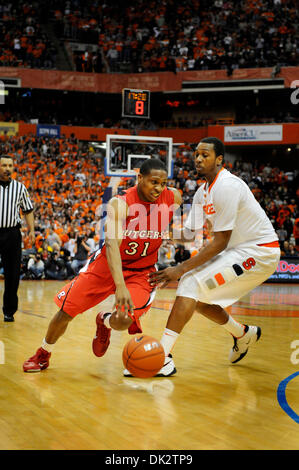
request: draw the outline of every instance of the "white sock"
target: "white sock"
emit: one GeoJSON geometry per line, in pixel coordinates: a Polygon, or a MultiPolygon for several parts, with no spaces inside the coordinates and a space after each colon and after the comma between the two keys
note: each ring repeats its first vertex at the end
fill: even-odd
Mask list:
{"type": "Polygon", "coordinates": [[[112,314],[110,313],[106,313],[103,315],[104,319],[104,324],[106,327],[111,329],[110,322],[110,318],[112,314]]]}
{"type": "Polygon", "coordinates": [[[160,341],[160,342],[163,347],[165,352],[165,356],[167,357],[171,351],[177,339],[178,339],[179,333],[176,332],[172,330],[165,328],[162,338],[160,341]]]}
{"type": "Polygon", "coordinates": [[[228,322],[222,325],[225,329],[231,333],[234,337],[238,338],[242,337],[245,333],[245,325],[241,324],[236,321],[230,316],[228,322]]]}
{"type": "Polygon", "coordinates": [[[55,345],[56,344],[50,344],[46,342],[45,337],[42,342],[42,343],[41,347],[48,352],[51,353],[55,345]]]}

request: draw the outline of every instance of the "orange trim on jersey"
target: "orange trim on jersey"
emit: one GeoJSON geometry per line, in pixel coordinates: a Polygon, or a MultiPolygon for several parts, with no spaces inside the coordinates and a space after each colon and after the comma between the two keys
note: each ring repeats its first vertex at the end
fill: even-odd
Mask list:
{"type": "Polygon", "coordinates": [[[280,248],[279,242],[277,241],[273,241],[273,242],[258,244],[258,246],[274,247],[276,247],[280,248]]]}
{"type": "Polygon", "coordinates": [[[208,190],[209,193],[212,187],[215,183],[221,171],[225,169],[222,167],[218,172],[215,177],[213,181],[209,187],[208,190]]]}

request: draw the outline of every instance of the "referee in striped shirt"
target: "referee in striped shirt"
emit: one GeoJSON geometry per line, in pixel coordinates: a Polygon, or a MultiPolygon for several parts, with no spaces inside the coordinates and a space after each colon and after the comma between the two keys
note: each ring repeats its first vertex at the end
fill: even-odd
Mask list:
{"type": "Polygon", "coordinates": [[[18,298],[17,293],[19,284],[22,248],[22,241],[20,228],[21,224],[20,209],[22,209],[29,231],[29,239],[32,245],[34,245],[35,239],[33,210],[33,206],[26,188],[23,184],[11,178],[14,168],[14,162],[12,156],[2,155],[0,158],[0,251],[1,259],[4,271],[4,284],[3,307],[4,321],[10,322],[14,321],[14,315],[18,308],[18,298]]]}

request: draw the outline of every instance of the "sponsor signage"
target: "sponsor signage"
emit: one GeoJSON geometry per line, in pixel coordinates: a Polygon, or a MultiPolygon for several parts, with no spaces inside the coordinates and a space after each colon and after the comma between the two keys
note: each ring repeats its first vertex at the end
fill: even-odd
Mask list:
{"type": "Polygon", "coordinates": [[[60,126],[58,125],[46,125],[38,124],[36,127],[36,132],[38,137],[46,136],[51,137],[60,137],[60,126]]]}
{"type": "Polygon", "coordinates": [[[276,272],[271,275],[267,282],[274,282],[283,283],[281,282],[290,283],[299,283],[299,257],[295,258],[282,258],[279,263],[276,272]]]}
{"type": "Polygon", "coordinates": [[[14,136],[18,134],[19,126],[19,124],[18,123],[6,122],[0,122],[0,135],[6,134],[9,136],[14,136]]]}
{"type": "Polygon", "coordinates": [[[265,125],[263,126],[257,125],[253,126],[225,126],[224,131],[224,142],[251,142],[274,141],[282,141],[283,137],[283,125],[265,125]]]}

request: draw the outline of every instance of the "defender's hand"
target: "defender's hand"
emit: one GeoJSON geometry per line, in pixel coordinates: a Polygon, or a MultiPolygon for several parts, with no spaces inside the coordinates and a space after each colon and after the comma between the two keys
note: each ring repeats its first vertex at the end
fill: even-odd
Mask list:
{"type": "Polygon", "coordinates": [[[170,267],[160,271],[152,273],[150,273],[149,277],[149,281],[152,286],[155,286],[164,287],[171,281],[175,281],[179,279],[182,275],[183,274],[182,270],[179,265],[174,267],[170,267]]]}

